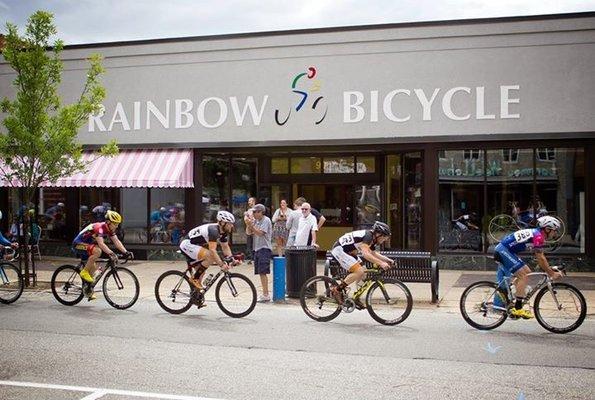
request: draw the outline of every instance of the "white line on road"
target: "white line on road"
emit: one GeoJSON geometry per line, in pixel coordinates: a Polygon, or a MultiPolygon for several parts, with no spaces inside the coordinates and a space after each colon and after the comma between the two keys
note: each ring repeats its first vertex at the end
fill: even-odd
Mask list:
{"type": "Polygon", "coordinates": [[[8,381],[0,380],[0,385],[33,388],[87,392],[92,393],[84,398],[84,400],[88,400],[97,399],[105,395],[109,394],[125,396],[140,397],[173,400],[222,400],[212,398],[176,395],[145,392],[123,390],[85,387],[61,385],[28,382],[8,381]]]}

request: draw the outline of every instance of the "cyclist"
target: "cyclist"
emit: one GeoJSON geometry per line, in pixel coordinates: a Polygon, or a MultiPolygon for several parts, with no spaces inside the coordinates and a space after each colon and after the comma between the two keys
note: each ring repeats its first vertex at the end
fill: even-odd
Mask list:
{"type": "MultiPolygon", "coordinates": [[[[5,238],[1,231],[0,234],[0,254],[3,259],[4,255],[4,247],[10,247],[14,248],[18,247],[18,243],[16,242],[12,242],[5,238]]],[[[0,210],[0,221],[2,218],[2,213],[0,210]]]]}
{"type": "Polygon", "coordinates": [[[199,290],[203,289],[202,280],[204,274],[210,265],[215,264],[224,269],[228,269],[230,265],[236,265],[238,262],[233,259],[232,252],[228,242],[228,235],[232,233],[234,229],[235,217],[229,211],[219,211],[216,216],[217,222],[201,225],[190,230],[188,234],[188,239],[183,240],[180,244],[180,250],[186,257],[188,265],[195,267],[195,271],[190,282],[199,290]],[[220,243],[225,259],[222,260],[217,251],[217,244],[220,243]]]}
{"type": "Polygon", "coordinates": [[[386,224],[377,220],[369,230],[359,230],[347,233],[340,237],[333,245],[331,252],[333,256],[346,271],[350,272],[339,285],[331,288],[331,293],[336,300],[341,304],[343,303],[343,290],[349,285],[355,282],[359,282],[364,276],[366,269],[361,263],[361,259],[357,256],[358,252],[367,260],[378,265],[385,270],[393,264],[393,260],[375,251],[375,247],[385,242],[391,235],[390,227],[386,224]]]}
{"type": "MultiPolygon", "coordinates": [[[[118,256],[106,245],[104,238],[108,236],[117,249],[128,258],[133,259],[133,254],[126,249],[116,235],[116,231],[119,225],[122,221],[121,215],[114,211],[108,210],[105,214],[106,221],[93,223],[87,226],[77,235],[73,241],[73,249],[77,255],[82,261],[86,261],[86,265],[80,273],[81,278],[88,283],[93,283],[96,266],[95,262],[101,255],[103,250],[112,260],[118,256]]],[[[89,301],[96,298],[92,291],[88,296],[89,301]]]]}
{"type": "MultiPolygon", "coordinates": [[[[517,254],[523,251],[528,247],[532,247],[539,266],[554,280],[559,278],[563,275],[550,266],[543,252],[543,247],[546,240],[554,237],[561,226],[560,221],[554,217],[550,216],[543,216],[537,219],[538,224],[537,228],[519,230],[504,237],[500,243],[496,246],[495,251],[494,258],[499,264],[497,275],[497,281],[500,283],[505,276],[515,275],[517,279],[515,283],[516,289],[516,300],[514,308],[510,312],[512,316],[527,319],[533,318],[531,311],[522,308],[522,304],[525,294],[528,279],[528,275],[531,271],[529,267],[519,258],[517,254]]],[[[495,303],[500,303],[499,298],[495,303]]]]}

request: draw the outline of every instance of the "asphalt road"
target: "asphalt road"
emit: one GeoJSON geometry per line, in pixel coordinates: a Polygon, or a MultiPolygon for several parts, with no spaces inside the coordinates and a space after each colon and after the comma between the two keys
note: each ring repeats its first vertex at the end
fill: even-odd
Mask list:
{"type": "Polygon", "coordinates": [[[595,320],[590,318],[575,332],[565,335],[550,334],[533,321],[509,321],[494,331],[480,332],[467,325],[455,309],[414,309],[408,320],[395,328],[379,325],[364,311],[341,315],[329,324],[311,321],[296,305],[259,304],[253,313],[242,319],[227,318],[213,302],[201,310],[193,308],[184,315],[170,315],[162,311],[154,301],[143,299],[130,310],[120,311],[110,308],[101,295],[95,302],[66,307],[59,304],[48,293],[26,293],[16,304],[0,307],[0,399],[106,399],[151,398],[156,393],[173,399],[188,396],[223,399],[372,399],[595,399],[595,320]]]}

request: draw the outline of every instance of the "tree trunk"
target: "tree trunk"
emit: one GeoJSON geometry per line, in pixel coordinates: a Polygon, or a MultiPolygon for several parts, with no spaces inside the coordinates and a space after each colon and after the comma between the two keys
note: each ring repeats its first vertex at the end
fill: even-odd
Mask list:
{"type": "Polygon", "coordinates": [[[27,224],[29,220],[28,215],[28,205],[30,202],[30,196],[24,195],[20,190],[20,205],[18,210],[17,227],[17,233],[19,237],[19,246],[22,257],[23,255],[25,287],[35,286],[37,281],[36,275],[34,267],[32,272],[30,270],[28,241],[27,236],[28,228],[27,224]],[[22,224],[22,232],[19,230],[22,224]]]}

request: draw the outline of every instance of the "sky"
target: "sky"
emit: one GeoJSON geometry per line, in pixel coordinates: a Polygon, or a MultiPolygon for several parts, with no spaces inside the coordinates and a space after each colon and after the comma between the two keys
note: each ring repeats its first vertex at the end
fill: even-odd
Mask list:
{"type": "Polygon", "coordinates": [[[6,22],[11,22],[23,29],[30,14],[41,9],[53,12],[58,30],[58,37],[64,40],[66,44],[76,44],[225,34],[360,25],[513,16],[595,11],[595,0],[445,0],[441,1],[419,0],[307,0],[292,1],[272,0],[41,0],[0,0],[0,29],[4,34],[6,22]]]}

